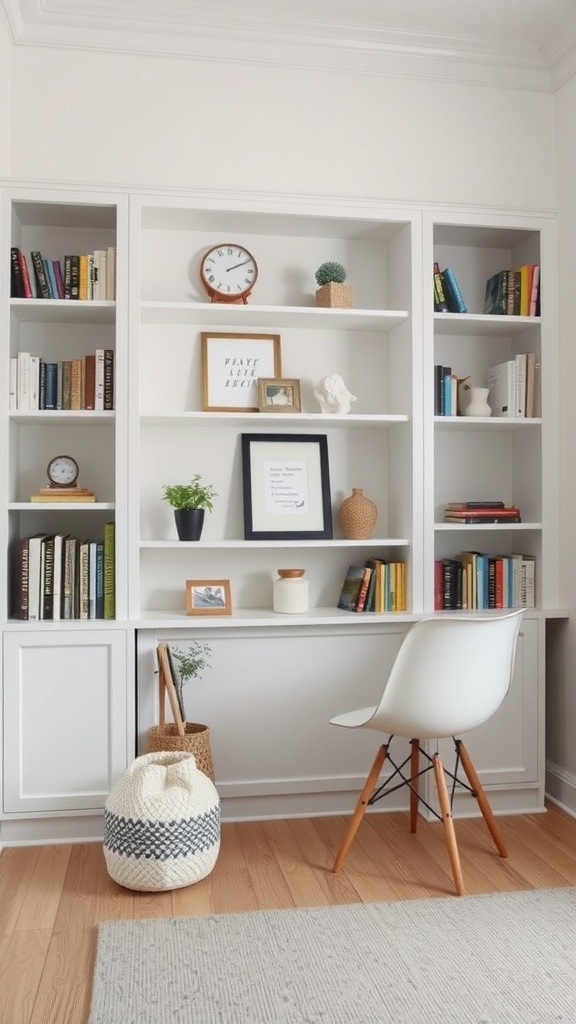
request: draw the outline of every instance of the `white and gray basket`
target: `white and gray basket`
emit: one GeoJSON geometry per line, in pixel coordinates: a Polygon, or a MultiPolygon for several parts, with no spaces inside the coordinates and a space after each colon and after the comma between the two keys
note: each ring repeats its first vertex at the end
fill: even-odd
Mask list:
{"type": "Polygon", "coordinates": [[[185,887],[206,877],[215,866],[220,846],[220,801],[215,785],[196,765],[194,755],[185,752],[163,751],[138,757],[110,792],[105,809],[104,852],[108,872],[115,881],[131,890],[160,891],[185,887]]]}

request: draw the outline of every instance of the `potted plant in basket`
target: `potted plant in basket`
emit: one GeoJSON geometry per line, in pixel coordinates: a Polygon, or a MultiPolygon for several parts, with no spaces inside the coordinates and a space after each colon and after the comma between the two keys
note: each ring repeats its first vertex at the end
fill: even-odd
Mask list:
{"type": "Polygon", "coordinates": [[[186,484],[164,485],[163,500],[167,500],[173,508],[179,540],[200,540],[204,523],[205,511],[213,511],[213,498],[218,496],[211,486],[202,483],[200,474],[195,474],[191,481],[186,484]]]}
{"type": "Polygon", "coordinates": [[[185,751],[193,754],[198,768],[214,781],[214,770],[211,747],[209,726],[201,723],[187,721],[183,693],[184,685],[192,679],[200,679],[202,674],[210,665],[211,647],[202,641],[193,640],[185,651],[165,643],[158,644],[159,682],[159,724],[148,730],[148,752],[163,750],[173,750],[185,751]],[[173,723],[165,723],[165,698],[167,694],[173,717],[173,723]]]}
{"type": "Polygon", "coordinates": [[[340,262],[329,261],[320,265],[315,274],[316,282],[320,286],[316,292],[316,305],[322,307],[351,307],[353,299],[352,288],[344,283],[346,276],[346,270],[340,262]]]}

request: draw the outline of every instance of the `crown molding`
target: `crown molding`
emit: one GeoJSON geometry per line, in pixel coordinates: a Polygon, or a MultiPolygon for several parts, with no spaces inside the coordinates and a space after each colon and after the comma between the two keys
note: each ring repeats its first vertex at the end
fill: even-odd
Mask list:
{"type": "Polygon", "coordinates": [[[163,0],[161,5],[151,0],[138,0],[138,4],[109,0],[1,0],[13,45],[89,50],[195,60],[216,61],[379,75],[389,75],[458,83],[552,92],[576,73],[576,10],[571,18],[554,28],[539,44],[525,39],[493,38],[419,29],[382,28],[381,24],[335,16],[313,17],[285,4],[285,11],[272,14],[245,4],[226,12],[224,32],[222,10],[215,16],[206,2],[192,6],[179,0],[163,0]]]}

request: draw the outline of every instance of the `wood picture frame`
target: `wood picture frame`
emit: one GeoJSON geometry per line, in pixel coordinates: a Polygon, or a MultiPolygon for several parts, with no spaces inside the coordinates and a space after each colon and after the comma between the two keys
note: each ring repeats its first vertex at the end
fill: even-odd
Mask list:
{"type": "Polygon", "coordinates": [[[201,332],[202,395],[202,411],[225,412],[259,412],[258,381],[260,377],[281,377],[281,343],[279,334],[266,334],[223,332],[201,332]]]}
{"type": "Polygon", "coordinates": [[[230,579],[191,579],[186,581],[186,615],[230,615],[232,611],[231,600],[231,592],[230,579]]]}
{"type": "Polygon", "coordinates": [[[246,540],[305,540],[332,539],[333,533],[327,436],[323,435],[289,434],[241,434],[242,451],[244,536],[246,540]]]}
{"type": "Polygon", "coordinates": [[[301,412],[300,380],[292,378],[258,378],[258,385],[259,407],[260,412],[281,413],[301,412]]]}

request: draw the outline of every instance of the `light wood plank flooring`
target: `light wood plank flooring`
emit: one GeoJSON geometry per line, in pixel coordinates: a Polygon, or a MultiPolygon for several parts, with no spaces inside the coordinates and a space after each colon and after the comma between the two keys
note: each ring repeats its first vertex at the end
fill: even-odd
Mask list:
{"type": "MultiPolygon", "coordinates": [[[[167,893],[147,894],[124,890],[108,877],[100,843],[6,849],[0,856],[0,1021],[4,1024],[85,1024],[88,1013],[97,924],[103,920],[237,912],[265,909],[453,896],[453,884],[440,823],[420,822],[417,835],[409,834],[407,813],[367,814],[340,875],[332,875],[330,868],[345,827],[346,818],[334,817],[222,825],[221,852],[211,876],[185,889],[167,893]]],[[[499,817],[508,848],[508,860],[499,859],[482,819],[458,820],[456,826],[465,883],[469,894],[576,885],[576,821],[551,804],[546,814],[499,817]]]]}

